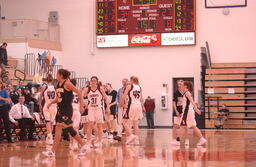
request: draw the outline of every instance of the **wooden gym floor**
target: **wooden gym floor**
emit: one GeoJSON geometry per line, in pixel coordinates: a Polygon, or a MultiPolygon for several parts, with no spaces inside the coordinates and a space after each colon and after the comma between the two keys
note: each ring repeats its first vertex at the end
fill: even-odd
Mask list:
{"type": "Polygon", "coordinates": [[[256,167],[256,131],[228,130],[219,131],[211,130],[207,130],[203,131],[204,136],[206,136],[208,143],[202,147],[195,146],[198,140],[190,131],[190,143],[189,147],[185,148],[184,143],[180,146],[173,146],[170,144],[171,130],[165,129],[148,130],[142,129],[140,138],[141,144],[140,146],[126,146],[122,143],[110,143],[106,140],[102,149],[92,149],[85,157],[79,158],[77,156],[77,152],[68,151],[68,142],[62,142],[56,154],[56,158],[46,158],[41,153],[45,148],[44,141],[28,142],[17,142],[13,144],[3,143],[0,144],[0,167],[20,167],[51,167],[55,166],[60,167],[140,167],[256,167]]]}

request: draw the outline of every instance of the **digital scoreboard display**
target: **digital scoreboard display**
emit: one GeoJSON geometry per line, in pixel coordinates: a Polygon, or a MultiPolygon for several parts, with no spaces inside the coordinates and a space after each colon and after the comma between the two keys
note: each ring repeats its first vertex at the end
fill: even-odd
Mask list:
{"type": "Polygon", "coordinates": [[[116,47],[137,46],[150,46],[173,45],[191,45],[195,44],[195,26],[196,22],[195,9],[196,9],[195,2],[197,0],[97,0],[96,26],[97,38],[97,47],[116,47]],[[118,46],[115,42],[119,42],[122,46],[118,46]],[[167,43],[169,39],[170,44],[167,43]],[[113,42],[113,46],[112,46],[111,42],[113,42]]]}

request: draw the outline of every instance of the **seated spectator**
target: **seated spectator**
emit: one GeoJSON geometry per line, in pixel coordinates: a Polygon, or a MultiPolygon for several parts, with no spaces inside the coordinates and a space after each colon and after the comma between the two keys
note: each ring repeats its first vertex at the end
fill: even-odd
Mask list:
{"type": "Polygon", "coordinates": [[[218,116],[223,116],[227,118],[229,114],[229,109],[225,106],[227,105],[223,104],[222,107],[218,112],[219,112],[218,116]]]}
{"type": "Polygon", "coordinates": [[[22,92],[25,88],[23,84],[24,84],[23,81],[24,80],[19,80],[19,82],[17,86],[15,87],[15,91],[19,89],[21,89],[22,92]]]}
{"type": "Polygon", "coordinates": [[[24,104],[25,99],[24,96],[20,96],[19,99],[19,103],[14,105],[11,109],[9,115],[10,121],[21,129],[20,134],[20,140],[26,140],[27,138],[30,140],[34,140],[34,138],[33,134],[35,130],[35,123],[34,119],[30,114],[28,109],[24,104]],[[28,127],[29,131],[28,136],[26,133],[26,127],[27,129],[28,127]]]}
{"type": "Polygon", "coordinates": [[[18,103],[19,96],[22,96],[22,91],[20,88],[18,89],[15,91],[15,90],[11,92],[10,93],[10,97],[13,103],[16,104],[18,103]]]}
{"type": "Polygon", "coordinates": [[[31,114],[32,113],[34,112],[34,104],[32,96],[29,88],[26,87],[24,91],[23,97],[24,95],[25,98],[25,104],[28,108],[31,114]]]}
{"type": "Polygon", "coordinates": [[[226,121],[228,120],[229,110],[226,106],[227,105],[223,104],[221,109],[218,111],[217,120],[215,124],[215,126],[217,129],[222,128],[223,128],[225,121],[226,121]]]}

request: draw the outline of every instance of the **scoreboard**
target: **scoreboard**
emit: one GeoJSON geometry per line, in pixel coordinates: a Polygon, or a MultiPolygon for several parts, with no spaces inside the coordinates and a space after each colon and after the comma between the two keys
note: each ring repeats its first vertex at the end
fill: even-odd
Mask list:
{"type": "Polygon", "coordinates": [[[97,9],[96,12],[96,22],[97,44],[98,47],[116,47],[139,46],[150,46],[173,45],[191,45],[195,44],[195,29],[196,25],[195,8],[196,10],[195,1],[197,0],[96,0],[97,9]]]}

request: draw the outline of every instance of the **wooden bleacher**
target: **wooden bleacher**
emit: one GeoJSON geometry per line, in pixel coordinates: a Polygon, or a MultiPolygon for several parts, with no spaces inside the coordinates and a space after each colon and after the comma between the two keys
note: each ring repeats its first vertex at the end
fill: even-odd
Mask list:
{"type": "Polygon", "coordinates": [[[221,107],[222,104],[226,104],[230,111],[229,119],[226,124],[225,128],[234,129],[256,129],[256,63],[213,63],[211,69],[206,69],[205,80],[205,105],[206,119],[205,124],[206,128],[214,128],[215,123],[216,119],[214,116],[217,111],[217,106],[221,107]],[[206,97],[220,97],[218,102],[217,99],[218,98],[210,99],[206,97]],[[229,92],[230,88],[235,90],[234,94],[229,92]],[[208,93],[208,89],[213,89],[214,93],[208,93]]]}

